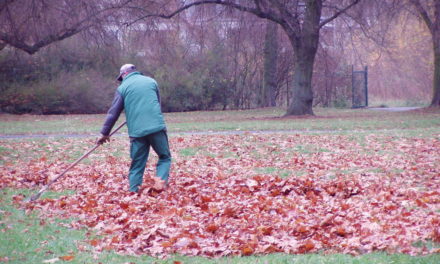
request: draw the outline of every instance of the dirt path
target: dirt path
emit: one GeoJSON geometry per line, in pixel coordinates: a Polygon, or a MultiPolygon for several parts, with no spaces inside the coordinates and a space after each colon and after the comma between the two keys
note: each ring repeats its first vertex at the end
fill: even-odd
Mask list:
{"type": "Polygon", "coordinates": [[[401,112],[415,110],[423,108],[424,107],[381,107],[377,108],[369,108],[367,109],[380,111],[397,112],[401,112]]]}

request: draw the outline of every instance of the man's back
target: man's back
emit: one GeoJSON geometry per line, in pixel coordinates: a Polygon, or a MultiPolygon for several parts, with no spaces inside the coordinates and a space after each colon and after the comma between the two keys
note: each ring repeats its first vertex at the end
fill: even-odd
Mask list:
{"type": "Polygon", "coordinates": [[[158,85],[154,79],[142,75],[138,72],[133,72],[126,76],[117,91],[118,91],[124,100],[124,106],[128,127],[129,137],[140,137],[160,131],[166,128],[160,105],[158,89],[158,85]]]}

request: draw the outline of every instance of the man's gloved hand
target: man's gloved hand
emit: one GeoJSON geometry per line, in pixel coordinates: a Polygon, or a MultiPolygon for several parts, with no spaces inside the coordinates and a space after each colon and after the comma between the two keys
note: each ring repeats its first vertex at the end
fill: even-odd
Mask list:
{"type": "Polygon", "coordinates": [[[97,140],[96,144],[101,145],[105,143],[110,141],[110,137],[108,136],[102,135],[100,139],[97,140]]]}

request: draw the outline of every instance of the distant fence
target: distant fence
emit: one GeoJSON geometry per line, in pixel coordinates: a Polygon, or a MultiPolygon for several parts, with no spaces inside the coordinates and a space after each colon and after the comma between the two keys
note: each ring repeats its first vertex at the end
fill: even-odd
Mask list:
{"type": "Polygon", "coordinates": [[[354,71],[354,67],[352,67],[352,108],[357,108],[368,107],[368,68],[366,65],[363,71],[354,71]]]}

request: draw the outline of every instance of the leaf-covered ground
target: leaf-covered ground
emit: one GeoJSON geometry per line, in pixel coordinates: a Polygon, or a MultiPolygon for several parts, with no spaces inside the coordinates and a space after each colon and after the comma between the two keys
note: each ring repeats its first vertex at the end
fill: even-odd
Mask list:
{"type": "MultiPolygon", "coordinates": [[[[150,159],[141,195],[127,193],[128,181],[125,176],[129,165],[127,140],[119,138],[102,148],[87,162],[80,164],[51,187],[54,191],[74,190],[75,194],[53,199],[44,198],[34,203],[26,203],[21,196],[14,197],[16,203],[28,210],[37,210],[45,217],[75,219],[69,225],[74,228],[88,228],[96,232],[100,238],[89,241],[97,250],[110,249],[123,253],[162,256],[174,253],[209,256],[264,254],[276,252],[297,253],[315,252],[360,254],[376,251],[399,252],[413,254],[440,253],[440,141],[436,138],[414,138],[368,135],[360,136],[336,135],[252,134],[238,135],[212,135],[174,136],[170,140],[174,160],[169,189],[161,193],[150,190],[156,157],[150,159]]],[[[10,141],[2,141],[4,149],[16,149],[22,153],[36,152],[39,158],[18,163],[6,158],[0,170],[0,188],[40,188],[70,164],[66,159],[72,152],[67,146],[78,146],[78,140],[65,139],[37,145],[32,143],[20,144],[10,141]]]]}

